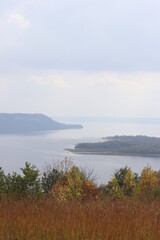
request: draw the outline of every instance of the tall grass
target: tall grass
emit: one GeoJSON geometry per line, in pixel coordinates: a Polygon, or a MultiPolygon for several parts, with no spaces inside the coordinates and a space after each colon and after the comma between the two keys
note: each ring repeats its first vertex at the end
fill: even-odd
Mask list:
{"type": "Polygon", "coordinates": [[[133,240],[149,240],[151,239],[156,240],[160,239],[160,200],[155,200],[151,201],[130,199],[114,200],[107,198],[104,200],[82,202],[84,203],[76,202],[70,202],[65,204],[61,204],[54,201],[51,199],[43,198],[39,200],[27,199],[12,201],[14,200],[4,200],[0,202],[0,240],[70,240],[133,240]]]}

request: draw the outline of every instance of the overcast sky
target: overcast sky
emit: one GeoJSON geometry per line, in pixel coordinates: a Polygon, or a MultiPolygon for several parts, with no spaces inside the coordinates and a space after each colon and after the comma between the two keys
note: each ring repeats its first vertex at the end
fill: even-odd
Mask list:
{"type": "Polygon", "coordinates": [[[0,0],[0,112],[41,112],[53,116],[102,116],[125,117],[160,117],[160,29],[159,25],[160,21],[160,0],[154,0],[36,0],[0,0]]]}

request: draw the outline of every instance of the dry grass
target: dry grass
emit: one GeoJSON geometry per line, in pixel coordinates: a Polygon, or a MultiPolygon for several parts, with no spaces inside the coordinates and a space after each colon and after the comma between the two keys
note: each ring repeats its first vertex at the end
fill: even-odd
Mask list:
{"type": "Polygon", "coordinates": [[[131,199],[129,200],[119,200],[113,201],[109,199],[101,200],[98,202],[91,201],[82,204],[74,202],[67,204],[59,204],[53,201],[45,199],[38,200],[40,201],[34,200],[7,201],[0,202],[0,240],[39,240],[43,239],[50,240],[143,240],[147,240],[151,239],[156,240],[160,239],[160,201],[156,200],[151,202],[147,201],[140,201],[131,199]]]}

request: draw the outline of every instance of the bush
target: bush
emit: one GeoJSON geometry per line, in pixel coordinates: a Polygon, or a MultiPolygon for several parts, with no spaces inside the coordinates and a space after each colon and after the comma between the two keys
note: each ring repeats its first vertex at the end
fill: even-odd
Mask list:
{"type": "Polygon", "coordinates": [[[95,199],[98,198],[98,193],[97,189],[95,185],[91,180],[87,179],[86,178],[84,174],[79,170],[79,168],[73,165],[71,169],[69,171],[65,172],[62,178],[57,181],[57,182],[52,188],[50,192],[51,195],[56,199],[61,202],[66,202],[73,199],[80,200],[88,199],[93,198],[95,199]]]}
{"type": "Polygon", "coordinates": [[[42,178],[42,183],[41,181],[42,187],[42,189],[44,193],[49,193],[49,192],[56,183],[58,180],[62,180],[64,176],[67,172],[70,172],[73,166],[73,162],[70,159],[66,158],[63,161],[59,162],[58,162],[53,166],[55,167],[51,167],[51,165],[48,165],[43,173],[42,178]]]}

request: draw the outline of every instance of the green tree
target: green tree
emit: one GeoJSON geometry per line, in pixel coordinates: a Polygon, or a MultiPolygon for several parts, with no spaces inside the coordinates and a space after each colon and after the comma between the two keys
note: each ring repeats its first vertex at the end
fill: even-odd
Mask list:
{"type": "Polygon", "coordinates": [[[6,194],[10,197],[15,197],[20,198],[21,195],[22,197],[22,192],[24,196],[24,185],[22,176],[18,174],[15,172],[14,171],[12,175],[9,173],[6,177],[6,194]]]}
{"type": "Polygon", "coordinates": [[[125,168],[121,168],[115,172],[111,181],[109,181],[107,185],[104,185],[101,187],[102,191],[105,195],[109,195],[115,197],[119,197],[128,196],[132,195],[135,191],[135,187],[137,186],[138,182],[138,175],[132,172],[130,168],[126,167],[125,168]]]}
{"type": "Polygon", "coordinates": [[[56,183],[60,178],[60,176],[61,178],[63,174],[59,172],[56,168],[53,167],[52,169],[51,166],[48,166],[46,170],[43,172],[42,179],[42,189],[44,193],[48,193],[51,189],[56,183]]]}
{"type": "Polygon", "coordinates": [[[5,195],[6,191],[6,177],[2,168],[0,166],[0,198],[1,198],[5,195]]]}
{"type": "Polygon", "coordinates": [[[28,196],[39,196],[37,195],[41,194],[41,185],[39,175],[40,175],[39,171],[35,166],[30,164],[31,163],[26,162],[24,168],[21,168],[23,175],[22,179],[23,189],[24,193],[28,196]]]}
{"type": "Polygon", "coordinates": [[[22,174],[23,175],[18,174],[14,172],[11,176],[11,174],[8,174],[6,177],[6,193],[11,196],[20,198],[21,197],[36,197],[40,195],[41,193],[41,185],[39,175],[39,171],[35,166],[30,164],[31,163],[26,162],[24,168],[21,168],[22,174]]]}

